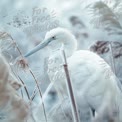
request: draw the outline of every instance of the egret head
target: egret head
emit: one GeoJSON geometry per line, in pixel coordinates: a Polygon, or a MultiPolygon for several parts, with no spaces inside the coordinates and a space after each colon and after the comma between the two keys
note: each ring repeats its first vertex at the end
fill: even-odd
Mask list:
{"type": "Polygon", "coordinates": [[[24,56],[26,57],[32,54],[45,47],[48,46],[53,50],[55,50],[60,49],[63,45],[63,47],[65,51],[67,56],[71,56],[73,52],[77,49],[77,41],[74,36],[75,35],[70,34],[72,33],[66,29],[62,28],[56,28],[54,29],[53,29],[46,33],[46,35],[44,41],[36,47],[26,55],[24,56]]]}

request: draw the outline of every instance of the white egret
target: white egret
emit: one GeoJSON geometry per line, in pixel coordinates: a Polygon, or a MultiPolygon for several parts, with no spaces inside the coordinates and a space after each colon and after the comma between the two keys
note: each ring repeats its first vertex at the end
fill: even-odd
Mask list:
{"type": "Polygon", "coordinates": [[[66,54],[68,65],[69,70],[72,81],[73,87],[74,87],[75,95],[81,111],[80,114],[81,121],[85,122],[89,122],[90,120],[91,112],[91,108],[95,109],[99,116],[99,109],[102,103],[104,107],[102,109],[104,112],[102,119],[102,122],[108,120],[108,118],[106,117],[109,113],[113,115],[114,113],[119,112],[119,121],[122,121],[122,108],[121,104],[122,100],[121,92],[116,81],[116,78],[110,67],[103,59],[93,52],[82,50],[77,51],[77,41],[73,35],[67,30],[62,28],[57,28],[48,32],[45,37],[44,41],[32,50],[25,55],[25,57],[27,57],[33,54],[39,50],[47,46],[51,46],[50,47],[53,51],[57,50],[58,51],[53,52],[51,56],[49,57],[48,68],[48,74],[50,78],[51,81],[55,81],[55,85],[58,90],[64,95],[68,95],[67,94],[65,83],[65,76],[64,71],[61,65],[60,65],[62,62],[61,58],[60,53],[61,52],[56,49],[58,49],[63,45],[66,54]],[[120,109],[118,111],[118,105],[120,109]],[[106,104],[104,106],[104,103],[108,103],[106,104]],[[109,108],[111,109],[106,109],[109,108]]]}

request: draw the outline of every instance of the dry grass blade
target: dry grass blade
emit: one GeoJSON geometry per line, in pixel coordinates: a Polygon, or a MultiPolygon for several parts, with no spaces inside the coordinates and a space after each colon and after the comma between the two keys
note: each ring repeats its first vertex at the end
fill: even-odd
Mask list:
{"type": "Polygon", "coordinates": [[[42,104],[43,108],[45,117],[46,122],[47,122],[46,112],[43,100],[41,91],[37,80],[30,68],[29,69],[29,70],[35,81],[39,92],[40,98],[41,96],[42,104]]]}
{"type": "Polygon", "coordinates": [[[111,59],[112,67],[114,74],[116,75],[115,63],[114,58],[112,45],[112,42],[109,42],[110,51],[111,55],[111,59]]]}
{"type": "Polygon", "coordinates": [[[0,32],[0,39],[1,39],[5,38],[9,36],[6,32],[0,32]]]}
{"type": "Polygon", "coordinates": [[[37,91],[37,87],[34,88],[36,89],[34,89],[32,94],[30,98],[30,102],[32,102],[33,101],[35,97],[38,92],[37,91]]]}
{"type": "MultiPolygon", "coordinates": [[[[16,74],[12,69],[12,67],[11,69],[11,70],[15,76],[17,76],[23,85],[28,98],[30,101],[30,98],[28,90],[24,82],[19,76],[19,75],[16,74]]],[[[23,97],[23,93],[21,89],[22,98],[23,97]]],[[[9,64],[10,68],[11,66],[9,64]]]]}
{"type": "Polygon", "coordinates": [[[111,9],[112,11],[113,9],[113,11],[118,18],[121,17],[122,13],[122,1],[120,0],[103,0],[104,3],[108,5],[111,9]]]}
{"type": "Polygon", "coordinates": [[[79,115],[76,102],[75,99],[74,93],[73,90],[71,81],[69,73],[68,68],[66,57],[64,50],[62,50],[62,54],[64,61],[64,66],[63,64],[64,68],[64,69],[66,76],[66,81],[67,89],[68,91],[71,104],[71,107],[73,115],[74,122],[80,122],[79,115]]]}
{"type": "MultiPolygon", "coordinates": [[[[42,94],[37,80],[30,68],[29,67],[27,63],[26,66],[34,79],[35,82],[37,86],[41,100],[42,100],[42,94]]],[[[8,34],[8,37],[9,35],[12,41],[15,46],[15,47],[19,53],[22,58],[24,59],[24,58],[19,48],[14,40],[11,35],[8,34]]],[[[47,122],[47,119],[45,107],[43,101],[42,104],[43,109],[46,122],[47,122]]]]}
{"type": "Polygon", "coordinates": [[[30,101],[30,98],[29,93],[25,84],[23,80],[18,76],[19,79],[23,85],[28,98],[30,101]]]}
{"type": "Polygon", "coordinates": [[[122,29],[121,25],[117,19],[116,15],[114,13],[105,3],[101,1],[97,1],[97,2],[92,3],[85,7],[86,14],[87,14],[89,18],[89,22],[91,26],[92,25],[94,28],[101,29],[107,31],[109,35],[113,35],[117,34],[118,35],[122,34],[122,29]]]}

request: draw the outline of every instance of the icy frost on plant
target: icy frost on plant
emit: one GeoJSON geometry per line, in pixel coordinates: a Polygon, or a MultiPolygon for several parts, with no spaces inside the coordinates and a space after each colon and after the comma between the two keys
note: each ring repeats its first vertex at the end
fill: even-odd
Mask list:
{"type": "MultiPolygon", "coordinates": [[[[12,81],[13,79],[16,80],[12,77],[12,76],[10,68],[7,62],[4,57],[0,54],[0,109],[1,107],[0,111],[0,115],[1,114],[4,116],[2,120],[2,122],[25,122],[26,119],[28,114],[28,106],[18,94],[17,95],[16,89],[12,84],[16,82],[14,81],[12,81]],[[10,79],[11,78],[11,81],[10,79]]],[[[16,83],[17,85],[17,82],[16,83]]]]}

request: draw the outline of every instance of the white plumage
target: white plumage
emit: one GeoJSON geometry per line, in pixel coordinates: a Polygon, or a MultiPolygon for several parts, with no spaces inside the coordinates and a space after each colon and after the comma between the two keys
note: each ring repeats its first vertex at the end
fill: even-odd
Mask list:
{"type": "Polygon", "coordinates": [[[115,115],[116,119],[121,122],[122,120],[121,114],[122,112],[121,104],[122,100],[121,92],[118,86],[116,77],[113,73],[110,67],[104,60],[94,53],[93,53],[89,51],[82,50],[76,51],[77,47],[77,41],[75,38],[68,30],[60,28],[57,28],[52,30],[47,33],[43,42],[36,47],[31,51],[24,56],[27,57],[41,49],[45,47],[45,46],[49,46],[52,50],[52,54],[49,58],[48,65],[48,74],[50,78],[50,80],[55,82],[55,86],[58,91],[62,94],[67,96],[67,92],[65,84],[65,76],[63,68],[61,64],[62,64],[62,58],[60,54],[60,50],[57,49],[59,49],[63,46],[66,53],[68,64],[68,66],[73,86],[78,105],[81,112],[80,113],[81,122],[87,122],[91,121],[89,116],[91,116],[91,108],[95,109],[95,110],[98,114],[95,121],[99,120],[97,121],[109,121],[115,115]],[[118,111],[118,105],[120,109],[118,111]],[[99,117],[99,111],[101,115],[99,117]],[[56,50],[55,52],[53,51],[56,50]]]}

